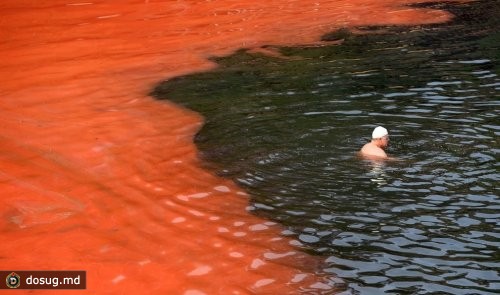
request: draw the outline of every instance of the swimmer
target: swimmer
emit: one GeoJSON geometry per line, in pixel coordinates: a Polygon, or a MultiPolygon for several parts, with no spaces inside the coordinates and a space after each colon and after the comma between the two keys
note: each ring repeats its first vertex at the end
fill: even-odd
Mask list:
{"type": "Polygon", "coordinates": [[[389,135],[387,129],[383,127],[379,126],[373,130],[372,135],[372,141],[364,145],[360,151],[361,156],[378,159],[387,159],[388,157],[384,149],[388,146],[389,142],[389,135]]]}

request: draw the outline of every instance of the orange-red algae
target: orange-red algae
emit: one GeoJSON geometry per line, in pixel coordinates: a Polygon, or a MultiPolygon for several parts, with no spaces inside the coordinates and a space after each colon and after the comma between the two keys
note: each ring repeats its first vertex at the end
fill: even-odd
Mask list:
{"type": "Polygon", "coordinates": [[[197,152],[191,139],[204,120],[199,115],[169,103],[156,101],[147,96],[153,85],[163,79],[215,67],[207,57],[227,55],[240,48],[255,48],[265,45],[289,45],[318,43],[321,35],[340,27],[366,25],[441,23],[451,18],[447,12],[427,9],[414,9],[404,5],[420,1],[403,0],[267,1],[135,1],[55,0],[47,1],[9,0],[0,2],[0,78],[0,195],[0,263],[1,269],[66,269],[87,270],[89,292],[103,294],[243,294],[252,292],[264,294],[294,294],[301,288],[325,287],[310,265],[315,259],[299,253],[280,234],[279,226],[246,213],[247,199],[237,186],[200,168],[197,152]]]}

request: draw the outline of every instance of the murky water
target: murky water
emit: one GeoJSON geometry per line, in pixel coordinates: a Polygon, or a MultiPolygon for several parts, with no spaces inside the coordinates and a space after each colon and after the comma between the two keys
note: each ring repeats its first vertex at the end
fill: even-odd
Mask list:
{"type": "Polygon", "coordinates": [[[216,60],[221,67],[213,71],[168,80],[155,89],[156,96],[173,100],[206,116],[206,123],[195,139],[208,169],[233,180],[249,191],[253,198],[249,211],[287,226],[282,233],[290,237],[307,252],[326,258],[322,271],[343,278],[348,284],[350,292],[362,294],[497,294],[500,289],[500,245],[499,150],[500,36],[500,9],[496,1],[482,1],[466,6],[446,6],[459,17],[449,24],[436,26],[386,27],[358,27],[323,36],[325,40],[345,39],[341,46],[265,48],[266,55],[251,50],[216,60]],[[391,135],[390,155],[396,157],[394,161],[374,162],[356,158],[356,152],[369,138],[372,128],[380,124],[388,128],[391,135]],[[349,32],[364,33],[356,36],[349,32]]]}

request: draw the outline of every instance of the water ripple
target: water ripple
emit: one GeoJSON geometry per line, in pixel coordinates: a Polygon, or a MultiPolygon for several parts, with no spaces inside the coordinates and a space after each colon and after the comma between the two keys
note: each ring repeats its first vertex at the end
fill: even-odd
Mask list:
{"type": "MultiPolygon", "coordinates": [[[[209,121],[196,137],[202,156],[219,174],[233,179],[248,190],[252,199],[249,211],[284,224],[288,228],[281,233],[293,239],[292,244],[328,258],[321,271],[344,278],[354,294],[495,294],[499,288],[499,250],[500,199],[496,185],[500,179],[497,162],[499,151],[497,137],[500,133],[498,122],[498,46],[490,40],[498,37],[498,9],[484,1],[481,13],[470,6],[460,12],[465,23],[452,23],[441,31],[438,27],[415,27],[406,30],[385,27],[386,34],[367,34],[345,39],[341,46],[310,48],[283,48],[282,54],[301,58],[283,61],[241,52],[220,61],[222,68],[212,73],[195,75],[162,85],[170,98],[203,113],[209,121]],[[388,150],[397,160],[380,162],[358,159],[354,153],[367,141],[373,126],[380,124],[389,127],[392,141],[388,150]]],[[[287,254],[269,252],[268,258],[287,254]]]]}

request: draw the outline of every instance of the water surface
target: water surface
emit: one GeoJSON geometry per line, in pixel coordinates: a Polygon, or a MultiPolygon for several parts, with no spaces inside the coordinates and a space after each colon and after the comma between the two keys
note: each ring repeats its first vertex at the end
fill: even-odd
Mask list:
{"type": "Polygon", "coordinates": [[[323,40],[343,44],[331,46],[285,47],[264,47],[266,54],[242,50],[236,54],[215,60],[220,66],[215,70],[168,80],[156,88],[153,94],[160,98],[167,98],[203,114],[207,120],[195,139],[207,168],[222,176],[230,178],[250,192],[252,201],[248,211],[281,223],[288,228],[281,233],[290,237],[307,252],[327,258],[321,271],[344,278],[352,293],[369,294],[495,294],[500,290],[499,221],[500,200],[496,183],[500,180],[498,165],[500,127],[498,123],[500,79],[499,58],[500,9],[494,1],[481,1],[467,5],[435,5],[431,7],[447,8],[458,16],[454,21],[444,25],[398,27],[374,26],[351,27],[324,35],[323,40]],[[374,162],[356,158],[356,152],[369,138],[372,129],[379,124],[388,128],[391,135],[389,154],[397,157],[397,161],[374,162]]]}
{"type": "Polygon", "coordinates": [[[171,103],[156,101],[147,94],[159,80],[217,67],[207,57],[228,55],[240,48],[260,47],[266,44],[288,45],[321,43],[321,35],[345,25],[437,23],[448,20],[451,14],[442,10],[405,7],[407,0],[262,1],[128,0],[119,1],[37,0],[0,0],[0,127],[0,263],[1,269],[74,269],[87,271],[88,290],[81,293],[104,294],[224,294],[321,292],[331,293],[337,281],[334,275],[321,273],[316,266],[324,258],[301,253],[282,234],[280,225],[247,212],[248,200],[245,193],[230,180],[213,175],[202,167],[192,140],[204,120],[200,115],[171,103]]]}

